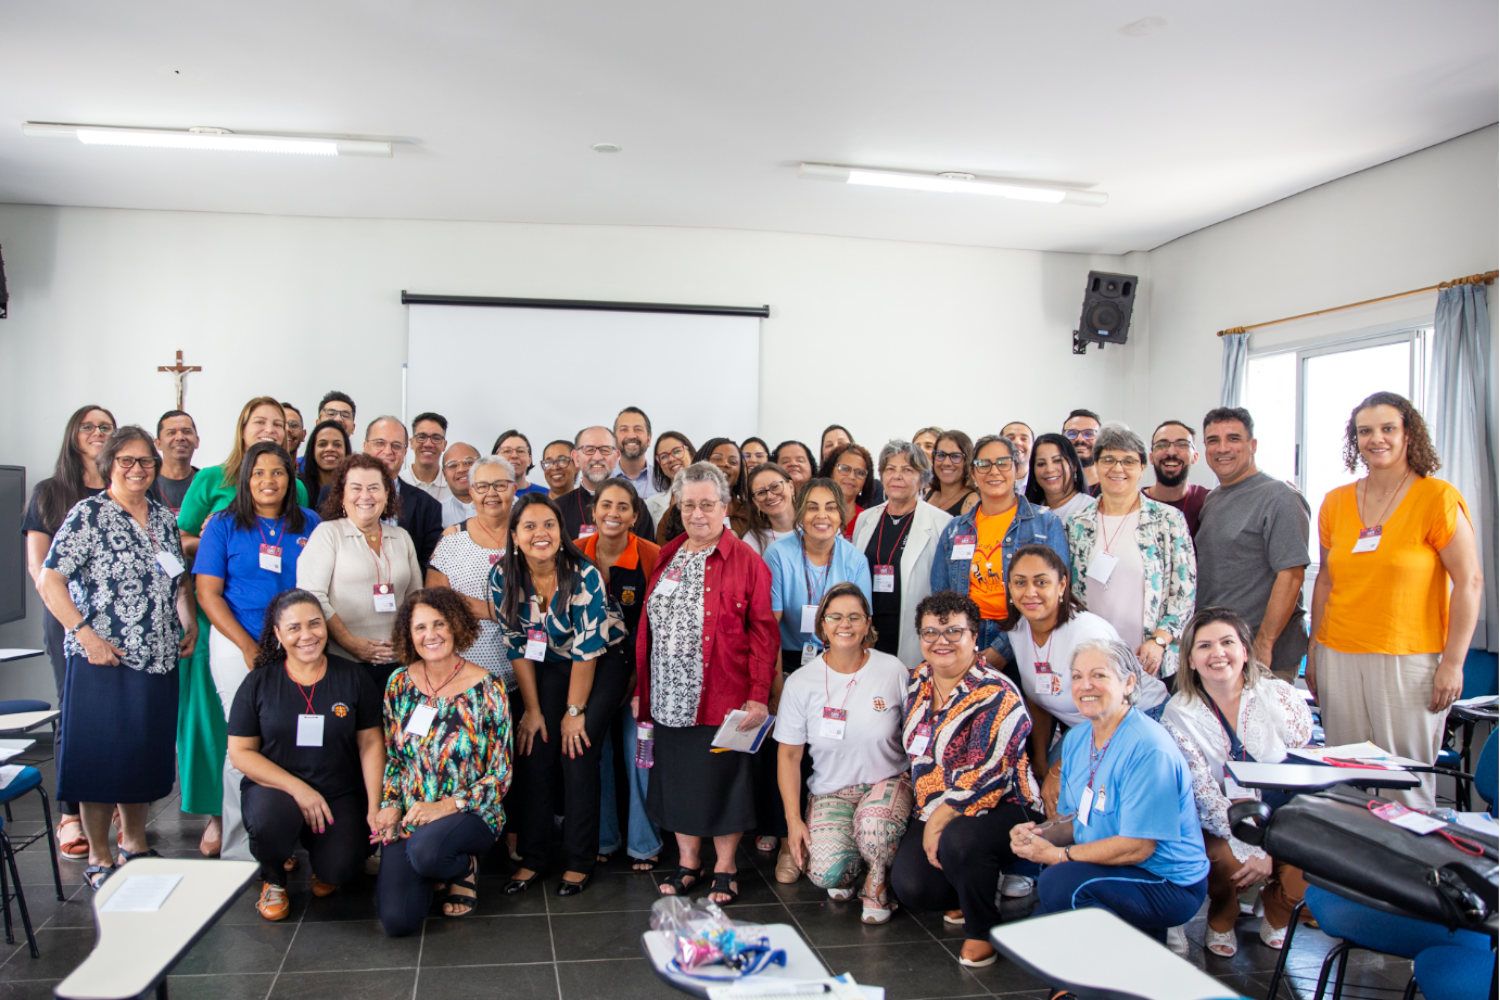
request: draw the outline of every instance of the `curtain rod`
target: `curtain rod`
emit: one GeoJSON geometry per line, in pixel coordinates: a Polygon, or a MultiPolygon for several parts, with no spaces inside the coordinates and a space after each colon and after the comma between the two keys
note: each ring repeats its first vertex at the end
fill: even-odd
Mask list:
{"type": "Polygon", "coordinates": [[[1290,316],[1238,327],[1233,327],[1218,331],[1216,335],[1222,337],[1226,335],[1247,333],[1265,327],[1350,309],[1459,285],[1486,285],[1494,283],[1500,275],[1500,271],[1493,270],[1483,273],[1466,276],[1415,289],[1290,316]]]}

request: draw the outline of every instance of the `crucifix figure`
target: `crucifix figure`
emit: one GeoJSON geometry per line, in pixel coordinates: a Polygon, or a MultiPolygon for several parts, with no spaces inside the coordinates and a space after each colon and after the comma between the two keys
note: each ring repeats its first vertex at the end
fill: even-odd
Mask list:
{"type": "Polygon", "coordinates": [[[188,374],[203,371],[201,366],[188,366],[183,364],[183,351],[179,349],[176,353],[176,360],[173,366],[158,366],[158,372],[169,373],[173,375],[176,387],[176,409],[184,409],[185,379],[188,374]]]}

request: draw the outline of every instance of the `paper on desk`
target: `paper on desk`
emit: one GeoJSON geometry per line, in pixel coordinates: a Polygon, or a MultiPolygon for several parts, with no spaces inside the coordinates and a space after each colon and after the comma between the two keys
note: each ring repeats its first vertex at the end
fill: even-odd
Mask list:
{"type": "Polygon", "coordinates": [[[1452,705],[1456,707],[1474,708],[1497,707],[1500,703],[1500,695],[1490,694],[1456,700],[1452,705]]]}
{"type": "Polygon", "coordinates": [[[182,879],[182,875],[131,875],[127,870],[117,875],[114,881],[122,882],[100,908],[106,912],[154,912],[159,910],[176,886],[182,879]]]}
{"type": "Polygon", "coordinates": [[[1455,822],[1459,825],[1476,831],[1494,836],[1500,835],[1500,821],[1486,813],[1480,812],[1459,812],[1455,822]]]}
{"type": "Polygon", "coordinates": [[[1295,756],[1323,763],[1329,757],[1356,760],[1370,764],[1383,765],[1394,768],[1428,766],[1419,761],[1394,755],[1371,742],[1367,741],[1360,743],[1316,748],[1308,747],[1298,748],[1289,752],[1295,756]]]}
{"type": "Polygon", "coordinates": [[[20,773],[24,769],[25,765],[4,765],[0,767],[0,789],[7,788],[20,773]]]}
{"type": "Polygon", "coordinates": [[[17,748],[0,746],[0,763],[7,761],[23,752],[25,748],[17,748]]]}
{"type": "Polygon", "coordinates": [[[763,724],[757,729],[741,732],[738,727],[748,714],[741,710],[731,710],[711,741],[713,747],[749,753],[757,752],[774,723],[776,716],[768,714],[763,724]]]}

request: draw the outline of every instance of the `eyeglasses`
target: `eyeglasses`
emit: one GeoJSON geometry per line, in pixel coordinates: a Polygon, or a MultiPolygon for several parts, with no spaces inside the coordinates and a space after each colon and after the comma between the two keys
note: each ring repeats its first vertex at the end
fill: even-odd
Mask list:
{"type": "Polygon", "coordinates": [[[1153,442],[1152,447],[1152,452],[1164,452],[1173,450],[1182,451],[1191,451],[1193,446],[1191,441],[1187,439],[1164,440],[1164,439],[1153,442]]]}
{"type": "Polygon", "coordinates": [[[855,612],[846,614],[842,613],[828,613],[824,615],[824,621],[834,625],[838,625],[846,622],[854,626],[861,625],[867,621],[869,617],[861,613],[855,612]]]}
{"type": "Polygon", "coordinates": [[[656,457],[657,464],[660,464],[669,458],[678,460],[682,460],[686,458],[688,453],[686,448],[680,445],[667,450],[657,452],[656,457]]]}
{"type": "Polygon", "coordinates": [[[499,481],[473,482],[469,486],[471,493],[478,495],[487,495],[491,493],[503,494],[516,485],[512,481],[506,480],[499,481]]]}
{"type": "Polygon", "coordinates": [[[461,470],[467,470],[477,463],[477,459],[471,458],[462,460],[455,460],[444,463],[443,467],[444,471],[451,472],[461,470]]]}
{"type": "Polygon", "coordinates": [[[690,515],[698,511],[709,514],[722,504],[722,501],[716,500],[698,502],[684,501],[679,504],[681,511],[684,516],[690,515]]]}
{"type": "Polygon", "coordinates": [[[543,469],[548,469],[563,468],[573,463],[571,457],[566,456],[547,459],[543,459],[540,464],[543,469]]]}
{"type": "Polygon", "coordinates": [[[1128,471],[1140,468],[1142,464],[1136,456],[1127,456],[1123,457],[1108,455],[1096,459],[1096,464],[1103,469],[1121,468],[1128,471]]]}
{"type": "Polygon", "coordinates": [[[355,413],[351,410],[336,409],[330,407],[326,407],[321,411],[320,416],[330,419],[343,420],[348,420],[352,421],[355,413]]]}
{"type": "Polygon", "coordinates": [[[396,451],[401,451],[405,450],[407,446],[407,442],[403,440],[367,439],[365,443],[366,446],[377,451],[383,451],[389,448],[396,451]]]}
{"type": "Polygon", "coordinates": [[[116,456],[115,461],[123,470],[130,471],[138,466],[144,471],[151,471],[157,467],[157,459],[150,457],[116,456]]]}
{"type": "Polygon", "coordinates": [[[859,481],[864,481],[868,476],[868,469],[855,467],[845,463],[839,463],[833,468],[837,474],[851,476],[859,481]]]}
{"type": "Polygon", "coordinates": [[[950,626],[942,629],[930,627],[919,629],[918,633],[920,640],[924,643],[931,644],[937,642],[941,638],[950,642],[956,642],[967,632],[972,631],[968,626],[950,626]]]}
{"type": "Polygon", "coordinates": [[[759,501],[763,501],[771,496],[780,496],[785,492],[786,481],[778,479],[759,489],[754,490],[751,495],[754,500],[759,501]]]}
{"type": "Polygon", "coordinates": [[[446,442],[446,438],[444,434],[434,433],[420,432],[412,435],[412,440],[421,444],[435,443],[440,444],[446,442]]]}
{"type": "Polygon", "coordinates": [[[592,458],[598,456],[607,456],[613,454],[617,449],[611,445],[604,445],[596,446],[590,445],[577,447],[577,451],[587,457],[592,458]]]}
{"type": "Polygon", "coordinates": [[[965,457],[963,452],[950,452],[939,450],[934,450],[932,454],[932,459],[935,464],[938,463],[961,464],[965,457]]]}
{"type": "Polygon", "coordinates": [[[1071,441],[1083,440],[1088,441],[1094,441],[1099,433],[1096,429],[1088,429],[1082,430],[1074,429],[1063,431],[1064,437],[1071,441]]]}
{"type": "Polygon", "coordinates": [[[107,435],[111,434],[115,428],[113,424],[107,423],[97,423],[87,422],[79,425],[79,430],[86,435],[91,436],[97,433],[107,435]]]}
{"type": "Polygon", "coordinates": [[[1014,463],[1012,459],[1008,458],[988,459],[976,459],[973,463],[973,467],[976,472],[986,472],[993,466],[1001,471],[1008,471],[1013,467],[1014,463]]]}

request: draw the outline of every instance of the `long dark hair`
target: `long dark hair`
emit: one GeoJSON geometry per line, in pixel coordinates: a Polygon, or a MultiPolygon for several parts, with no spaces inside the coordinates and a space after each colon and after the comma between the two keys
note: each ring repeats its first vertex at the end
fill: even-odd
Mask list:
{"type": "Polygon", "coordinates": [[[85,482],[85,458],[76,445],[76,437],[87,414],[93,411],[105,412],[114,428],[119,426],[109,409],[93,404],[87,404],[74,411],[67,422],[63,441],[56,460],[52,477],[38,485],[38,508],[42,523],[48,534],[55,534],[73,506],[85,496],[87,489],[85,482]]]}
{"type": "Polygon", "coordinates": [[[534,492],[520,497],[515,501],[508,526],[506,551],[496,569],[504,576],[504,598],[497,612],[502,628],[520,629],[518,614],[524,600],[533,589],[529,567],[514,540],[517,525],[526,510],[531,506],[544,505],[557,520],[560,542],[556,558],[557,589],[554,599],[566,607],[581,587],[581,569],[588,561],[563,531],[564,520],[559,507],[546,493],[534,492]]]}
{"type": "Polygon", "coordinates": [[[236,490],[230,508],[236,526],[248,531],[257,529],[258,525],[254,502],[250,488],[251,477],[257,461],[262,455],[272,455],[280,461],[287,474],[287,486],[278,516],[285,519],[285,530],[290,533],[299,533],[304,529],[305,519],[301,506],[297,503],[295,469],[291,458],[285,450],[271,442],[262,441],[255,444],[245,454],[239,470],[236,490]]]}
{"type": "Polygon", "coordinates": [[[1035,472],[1039,450],[1042,445],[1052,445],[1057,447],[1070,468],[1073,488],[1076,493],[1086,493],[1086,485],[1081,461],[1072,442],[1062,434],[1049,432],[1041,434],[1034,439],[1030,456],[1027,483],[1024,495],[1031,503],[1045,507],[1046,503],[1045,493],[1035,472]]]}
{"type": "Polygon", "coordinates": [[[322,611],[318,598],[307,590],[293,588],[282,592],[275,597],[268,608],[259,638],[253,669],[259,669],[279,663],[286,658],[275,634],[275,628],[281,616],[290,608],[299,604],[310,604],[322,611]]]}
{"type": "Polygon", "coordinates": [[[309,505],[317,507],[322,486],[319,469],[316,462],[315,447],[319,434],[326,429],[336,429],[343,439],[346,458],[352,451],[352,442],[342,423],[334,420],[326,420],[318,423],[307,436],[303,457],[303,465],[300,476],[307,493],[309,505]]]}
{"type": "MultiPolygon", "coordinates": [[[[1032,556],[1042,559],[1051,571],[1057,574],[1064,587],[1064,594],[1059,602],[1054,628],[1060,627],[1074,618],[1077,614],[1086,610],[1085,604],[1076,596],[1072,585],[1068,566],[1059,554],[1048,545],[1028,544],[1018,548],[1011,557],[1010,564],[1013,568],[1019,559],[1026,556],[1032,556]]],[[[1006,582],[1007,618],[1001,625],[1002,631],[1013,631],[1024,618],[1010,595],[1009,579],[1006,582]]]]}
{"type": "Polygon", "coordinates": [[[655,454],[660,452],[662,443],[668,439],[673,439],[679,441],[689,454],[689,461],[683,462],[683,467],[691,463],[691,458],[695,451],[694,447],[690,439],[684,433],[669,430],[663,432],[656,439],[651,466],[652,470],[652,481],[655,488],[658,492],[667,492],[671,489],[672,480],[663,474],[655,458],[655,454]]]}
{"type": "MultiPolygon", "coordinates": [[[[676,504],[669,504],[657,529],[657,543],[663,545],[686,532],[680,510],[676,504]]],[[[737,481],[729,483],[731,498],[730,506],[735,509],[735,514],[743,510],[748,501],[748,492],[745,485],[747,480],[742,463],[737,481]]],[[[692,458],[692,463],[707,462],[713,451],[726,444],[738,450],[739,446],[732,439],[725,437],[715,437],[710,439],[697,449],[692,458]]]]}
{"type": "Polygon", "coordinates": [[[816,475],[820,478],[834,479],[834,469],[845,456],[852,453],[862,458],[866,466],[866,477],[854,501],[862,508],[870,506],[874,493],[876,474],[874,460],[867,449],[856,443],[851,442],[834,450],[823,463],[816,475]]]}

